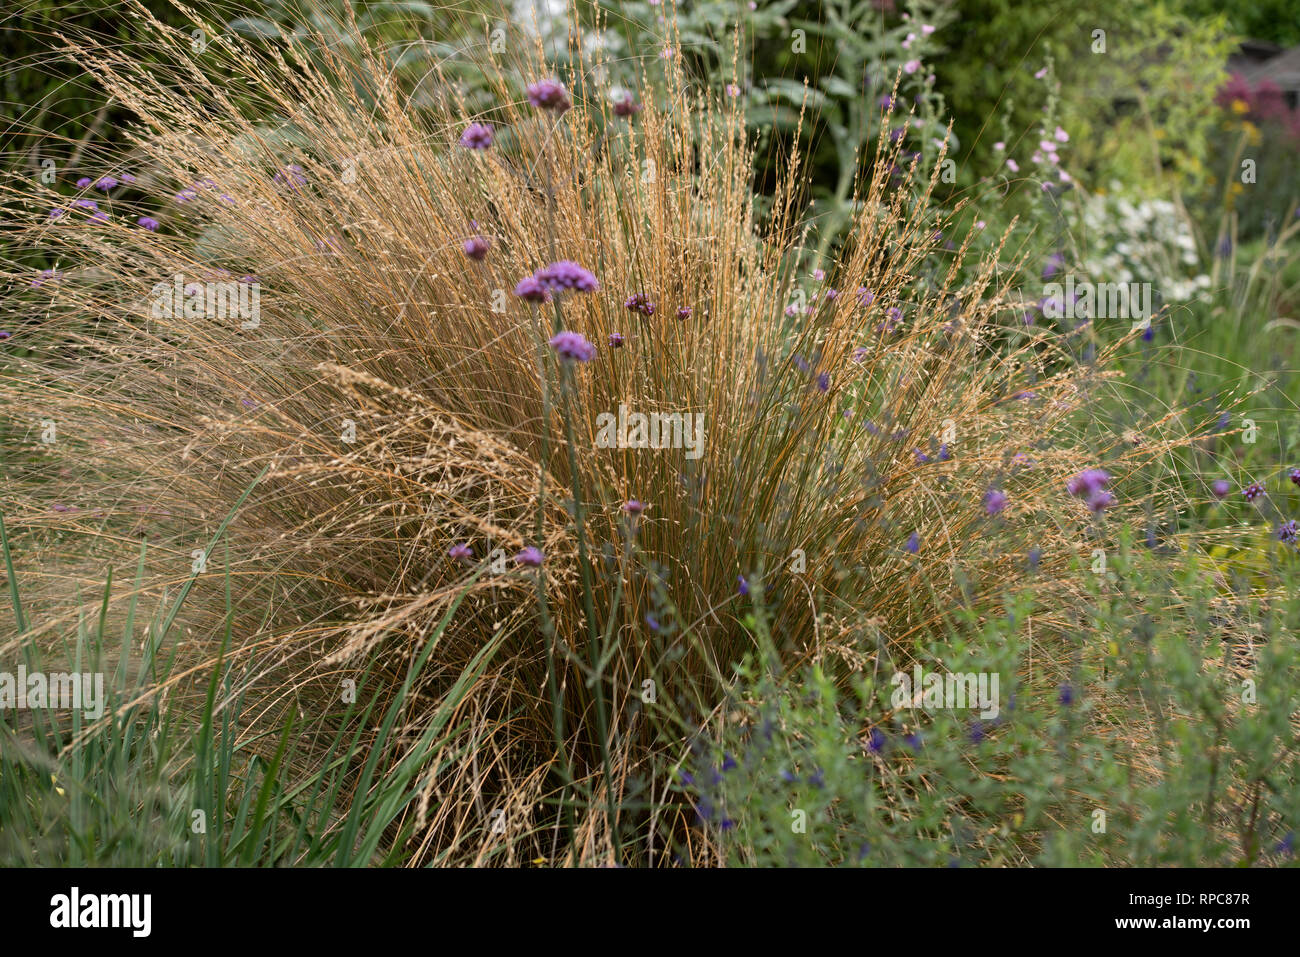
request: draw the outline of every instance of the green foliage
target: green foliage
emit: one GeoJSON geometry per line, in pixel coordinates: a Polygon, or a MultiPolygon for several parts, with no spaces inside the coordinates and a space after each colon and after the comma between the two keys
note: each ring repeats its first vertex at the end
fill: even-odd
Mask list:
{"type": "MultiPolygon", "coordinates": [[[[893,674],[911,675],[912,662],[889,661],[883,637],[876,665],[852,678],[856,694],[839,692],[826,663],[790,682],[751,661],[739,670],[734,699],[715,735],[700,739],[678,778],[705,831],[728,864],[768,866],[1098,866],[1217,866],[1291,863],[1300,796],[1300,768],[1291,716],[1300,705],[1300,653],[1291,640],[1300,601],[1271,606],[1221,592],[1195,552],[1170,558],[1125,547],[1100,576],[1083,564],[1078,572],[1090,598],[1079,608],[1080,632],[1048,639],[1024,630],[1034,602],[1025,596],[982,618],[969,611],[954,614],[954,633],[921,649],[916,662],[928,673],[998,675],[1001,706],[992,718],[975,707],[908,707],[893,674]],[[1132,733],[1155,715],[1153,738],[1132,733]]],[[[1287,545],[1269,575],[1294,583],[1300,560],[1287,545]]]]}
{"type": "Polygon", "coordinates": [[[1300,22],[1297,18],[1294,0],[1176,0],[1175,7],[1190,16],[1201,17],[1224,16],[1233,32],[1244,38],[1268,41],[1284,46],[1300,43],[1300,22]]]}

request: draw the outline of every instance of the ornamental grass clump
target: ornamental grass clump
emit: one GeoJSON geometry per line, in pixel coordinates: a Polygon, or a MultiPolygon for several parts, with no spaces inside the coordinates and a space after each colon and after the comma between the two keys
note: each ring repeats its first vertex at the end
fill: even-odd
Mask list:
{"type": "Polygon", "coordinates": [[[979,608],[1031,583],[1047,607],[1037,633],[1045,644],[1077,625],[1067,610],[1085,559],[1126,518],[1167,507],[1174,493],[1140,475],[1168,461],[1199,423],[1173,412],[1143,421],[1138,445],[1088,419],[1118,335],[1086,366],[1052,333],[1009,329],[997,253],[973,257],[953,215],[929,203],[934,179],[914,164],[892,179],[900,145],[883,142],[862,164],[854,223],[825,283],[858,295],[800,297],[805,180],[797,150],[770,213],[756,218],[753,155],[738,101],[692,84],[677,57],[649,62],[632,123],[589,75],[572,75],[523,41],[471,62],[494,106],[467,116],[454,81],[435,68],[416,107],[367,46],[321,48],[313,36],[241,41],[204,22],[206,50],[130,6],[161,67],[81,38],[67,48],[136,118],[131,143],[149,173],[146,210],[157,229],[68,213],[50,186],[13,176],[3,186],[6,215],[62,275],[36,287],[36,271],[12,266],[2,326],[13,332],[0,392],[11,433],[25,415],[57,422],[58,441],[39,445],[4,476],[5,517],[44,602],[63,606],[38,641],[75,616],[73,583],[141,563],[142,591],[189,590],[172,635],[198,670],[216,660],[229,621],[229,655],[256,654],[262,714],[325,706],[366,662],[397,691],[413,654],[439,641],[401,720],[418,730],[485,646],[494,654],[455,708],[453,742],[428,756],[412,857],[427,862],[494,861],[503,847],[525,859],[658,862],[690,807],[667,801],[659,760],[722,701],[734,665],[755,647],[747,616],[762,601],[782,660],[868,667],[882,634],[903,659],[957,607],[979,608]],[[1114,477],[1104,511],[1066,490],[1071,477],[1102,466],[1114,477]],[[237,276],[256,284],[255,310],[232,308],[237,276]],[[221,582],[229,580],[241,598],[232,621],[221,582]],[[159,305],[176,282],[202,291],[159,305]],[[598,443],[598,416],[618,424],[598,443]]]}

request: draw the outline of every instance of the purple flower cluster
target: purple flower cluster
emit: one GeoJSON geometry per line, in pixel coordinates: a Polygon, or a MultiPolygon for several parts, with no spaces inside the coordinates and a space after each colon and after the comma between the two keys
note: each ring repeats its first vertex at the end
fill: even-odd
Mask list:
{"type": "Polygon", "coordinates": [[[1067,490],[1073,496],[1084,499],[1090,510],[1097,514],[1114,503],[1114,496],[1104,488],[1112,477],[1102,469],[1088,469],[1079,473],[1067,482],[1067,490]]]}
{"type": "Polygon", "coordinates": [[[626,118],[632,116],[641,111],[642,106],[636,102],[631,93],[613,103],[613,111],[617,116],[626,118]]]}
{"type": "Polygon", "coordinates": [[[585,362],[591,361],[595,357],[596,351],[595,347],[581,333],[565,330],[559,332],[550,340],[550,344],[563,360],[585,362]]]}
{"type": "Polygon", "coordinates": [[[1002,490],[994,488],[990,488],[986,493],[983,500],[986,513],[991,516],[1001,513],[1009,502],[1009,498],[1002,490]]]}
{"type": "Polygon", "coordinates": [[[514,295],[526,301],[536,303],[547,302],[551,300],[551,294],[539,281],[535,276],[527,276],[515,286],[514,295]]]}
{"type": "Polygon", "coordinates": [[[475,150],[485,150],[493,145],[494,133],[491,124],[477,123],[470,123],[459,138],[459,145],[464,148],[475,150]]]}
{"type": "Polygon", "coordinates": [[[624,304],[626,308],[632,311],[638,312],[647,317],[652,316],[655,312],[655,303],[649,299],[646,294],[637,292],[633,294],[626,299],[624,304]]]}
{"type": "Polygon", "coordinates": [[[1248,502],[1252,502],[1264,494],[1265,494],[1263,486],[1259,483],[1252,483],[1242,490],[1242,495],[1248,502]]]}
{"type": "Polygon", "coordinates": [[[481,236],[473,236],[465,241],[462,248],[465,255],[472,260],[480,261],[486,257],[491,243],[485,238],[481,236]]]}
{"type": "Polygon", "coordinates": [[[599,289],[599,283],[592,273],[575,262],[568,260],[561,260],[550,264],[534,273],[534,277],[541,286],[551,292],[570,290],[582,292],[592,292],[599,289]]]}
{"type": "Polygon", "coordinates": [[[540,109],[552,110],[559,114],[566,112],[572,105],[564,85],[555,79],[544,79],[528,86],[526,91],[528,99],[531,105],[540,109]]]}
{"type": "Polygon", "coordinates": [[[1290,544],[1296,543],[1298,533],[1300,533],[1300,525],[1294,518],[1280,524],[1276,531],[1276,535],[1279,541],[1290,544]]]}
{"type": "Polygon", "coordinates": [[[540,567],[543,563],[544,559],[544,555],[538,548],[531,546],[527,546],[514,556],[514,560],[516,564],[527,567],[540,567]]]}

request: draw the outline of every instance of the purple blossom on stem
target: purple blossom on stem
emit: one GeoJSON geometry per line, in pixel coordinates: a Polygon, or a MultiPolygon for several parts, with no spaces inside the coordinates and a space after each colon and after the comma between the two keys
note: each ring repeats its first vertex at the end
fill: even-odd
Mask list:
{"type": "Polygon", "coordinates": [[[986,513],[991,516],[1001,513],[1005,508],[1009,501],[1008,497],[1002,490],[991,488],[986,492],[983,502],[986,513]]]}
{"type": "Polygon", "coordinates": [[[566,330],[559,332],[550,340],[550,344],[563,360],[587,362],[594,358],[596,353],[595,347],[580,333],[566,330]]]}
{"type": "Polygon", "coordinates": [[[536,568],[541,566],[544,560],[544,555],[540,550],[532,546],[527,546],[514,556],[514,560],[516,564],[523,566],[536,568]]]}
{"type": "Polygon", "coordinates": [[[1259,497],[1265,494],[1263,486],[1259,483],[1252,483],[1242,490],[1243,497],[1249,502],[1253,502],[1259,497]]]}
{"type": "Polygon", "coordinates": [[[1229,494],[1231,487],[1229,482],[1223,479],[1219,479],[1212,483],[1211,490],[1215,497],[1219,499],[1223,499],[1229,494]]]}
{"type": "Polygon", "coordinates": [[[642,106],[636,102],[632,94],[630,93],[620,99],[615,101],[613,105],[613,112],[620,117],[630,117],[641,111],[642,106]]]}
{"type": "Polygon", "coordinates": [[[160,223],[155,218],[147,216],[142,216],[137,219],[137,224],[143,228],[152,232],[156,232],[160,228],[160,223]]]}
{"type": "Polygon", "coordinates": [[[119,185],[119,180],[112,176],[103,176],[94,183],[94,187],[99,190],[107,193],[119,185]]]}
{"type": "Polygon", "coordinates": [[[561,260],[550,264],[537,271],[533,276],[543,287],[553,292],[565,290],[573,290],[581,292],[592,292],[599,289],[599,282],[591,272],[571,260],[561,260]]]}
{"type": "Polygon", "coordinates": [[[621,333],[616,332],[610,333],[608,339],[610,348],[622,348],[625,342],[625,336],[621,333]]]}
{"type": "Polygon", "coordinates": [[[468,125],[459,139],[459,145],[464,148],[475,150],[485,150],[492,146],[494,139],[493,127],[489,124],[475,122],[468,125]]]}
{"type": "Polygon", "coordinates": [[[564,85],[555,79],[544,79],[528,86],[526,91],[528,99],[531,105],[540,109],[552,110],[560,114],[566,112],[572,105],[564,85]]]}
{"type": "Polygon", "coordinates": [[[451,547],[448,552],[449,557],[455,560],[465,562],[472,560],[473,554],[471,547],[466,543],[459,543],[451,547]]]}
{"type": "Polygon", "coordinates": [[[624,302],[625,307],[631,311],[638,312],[648,317],[653,315],[655,311],[655,303],[649,300],[647,295],[639,292],[631,295],[624,302]]]}
{"type": "Polygon", "coordinates": [[[683,321],[691,317],[692,311],[691,306],[682,306],[677,311],[676,316],[679,321],[683,321]]]}
{"type": "Polygon", "coordinates": [[[481,236],[473,236],[466,240],[462,246],[465,256],[476,261],[482,261],[486,256],[490,246],[490,241],[481,236]]]}
{"type": "Polygon", "coordinates": [[[1103,488],[1109,481],[1111,477],[1104,469],[1086,469],[1067,481],[1067,490],[1073,496],[1084,498],[1091,496],[1103,488]]]}
{"type": "Polygon", "coordinates": [[[552,297],[549,291],[541,285],[535,276],[528,276],[521,280],[514,289],[514,294],[525,301],[537,303],[550,301],[552,297]]]}

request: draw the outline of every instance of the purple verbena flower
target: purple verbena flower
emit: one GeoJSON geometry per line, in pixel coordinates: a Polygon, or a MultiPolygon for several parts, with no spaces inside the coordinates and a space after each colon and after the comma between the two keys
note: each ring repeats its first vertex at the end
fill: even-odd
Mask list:
{"type": "Polygon", "coordinates": [[[1252,502],[1259,497],[1265,494],[1263,486],[1259,483],[1253,483],[1242,489],[1242,494],[1248,502],[1252,502]]]}
{"type": "Polygon", "coordinates": [[[1000,489],[991,488],[986,492],[983,502],[986,513],[991,516],[1001,513],[1005,508],[1009,501],[1008,496],[1000,489]]]}
{"type": "Polygon", "coordinates": [[[526,91],[528,99],[531,105],[540,109],[552,110],[560,114],[566,112],[572,105],[564,85],[555,79],[544,79],[528,86],[526,91]]]}
{"type": "Polygon", "coordinates": [[[1115,497],[1108,491],[1103,489],[1099,489],[1087,496],[1086,503],[1089,509],[1095,514],[1099,513],[1108,507],[1115,503],[1115,497]]]}
{"type": "Polygon", "coordinates": [[[528,276],[521,280],[515,287],[514,294],[518,297],[527,301],[536,303],[547,302],[551,300],[551,293],[539,282],[535,276],[528,276]]]}
{"type": "Polygon", "coordinates": [[[640,516],[646,509],[645,503],[634,499],[630,499],[624,503],[621,507],[624,512],[631,517],[636,518],[640,516]]]}
{"type": "Polygon", "coordinates": [[[920,544],[919,533],[915,530],[910,536],[904,546],[905,550],[913,554],[919,553],[920,544]]]}
{"type": "Polygon", "coordinates": [[[527,546],[514,556],[515,563],[522,566],[531,567],[540,567],[544,560],[543,553],[535,547],[531,546],[527,546]]]}
{"type": "Polygon", "coordinates": [[[1280,524],[1275,532],[1279,542],[1295,544],[1298,531],[1300,526],[1294,518],[1280,524]]]}
{"type": "Polygon", "coordinates": [[[1100,490],[1108,483],[1111,477],[1108,473],[1101,469],[1094,468],[1082,471],[1067,482],[1067,489],[1070,494],[1077,497],[1088,497],[1100,490]]]}
{"type": "Polygon", "coordinates": [[[676,316],[679,321],[683,321],[691,317],[692,311],[691,306],[682,306],[677,311],[676,316]]]}
{"type": "Polygon", "coordinates": [[[156,232],[160,227],[159,221],[152,217],[146,216],[142,216],[137,219],[137,224],[143,228],[152,232],[156,232]]]}
{"type": "Polygon", "coordinates": [[[468,125],[459,139],[459,145],[464,148],[476,150],[485,150],[492,146],[494,139],[493,127],[489,124],[475,122],[468,125]]]}
{"type": "Polygon", "coordinates": [[[451,547],[448,552],[449,557],[455,560],[465,562],[472,560],[473,554],[471,547],[466,543],[459,543],[451,547]]]}
{"type": "Polygon", "coordinates": [[[466,257],[476,261],[481,261],[486,257],[491,243],[484,237],[476,235],[464,241],[462,248],[466,257]]]}
{"type": "Polygon", "coordinates": [[[534,275],[537,281],[545,288],[553,292],[565,290],[573,290],[581,292],[591,292],[599,289],[599,282],[591,272],[571,260],[561,260],[550,264],[537,271],[534,275]]]}
{"type": "Polygon", "coordinates": [[[1223,499],[1229,494],[1231,487],[1229,482],[1223,479],[1219,479],[1212,483],[1211,490],[1215,497],[1219,499],[1223,499]]]}
{"type": "Polygon", "coordinates": [[[119,185],[119,180],[112,176],[103,176],[94,183],[94,188],[107,193],[119,185]]]}
{"type": "Polygon", "coordinates": [[[621,333],[616,332],[610,333],[608,339],[610,348],[622,348],[625,342],[625,336],[621,333]]]}
{"type": "Polygon", "coordinates": [[[630,93],[620,99],[615,101],[613,105],[613,112],[620,117],[630,117],[641,111],[642,107],[630,93]]]}
{"type": "Polygon", "coordinates": [[[581,334],[577,332],[564,330],[559,332],[550,340],[550,344],[563,360],[587,362],[594,358],[596,353],[595,347],[581,334]]]}
{"type": "Polygon", "coordinates": [[[655,311],[655,303],[649,300],[647,296],[643,293],[638,292],[631,295],[626,299],[624,304],[626,308],[632,311],[638,312],[648,317],[653,315],[655,311]]]}

